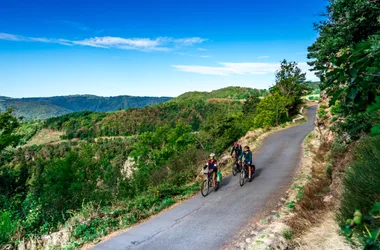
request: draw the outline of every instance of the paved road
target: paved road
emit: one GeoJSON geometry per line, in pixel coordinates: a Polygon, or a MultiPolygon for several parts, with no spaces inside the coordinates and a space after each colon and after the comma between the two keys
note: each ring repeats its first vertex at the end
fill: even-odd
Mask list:
{"type": "Polygon", "coordinates": [[[316,109],[315,105],[307,110],[308,122],[273,134],[266,138],[261,146],[254,154],[254,162],[257,167],[257,177],[250,183],[246,183],[243,187],[239,187],[239,177],[229,176],[223,180],[223,185],[219,191],[210,193],[206,198],[199,195],[149,220],[97,245],[93,249],[121,250],[132,249],[146,249],[163,250],[176,249],[185,250],[218,249],[225,243],[256,214],[260,212],[271,197],[277,196],[279,191],[288,186],[301,156],[301,145],[305,136],[312,131],[316,109]]]}

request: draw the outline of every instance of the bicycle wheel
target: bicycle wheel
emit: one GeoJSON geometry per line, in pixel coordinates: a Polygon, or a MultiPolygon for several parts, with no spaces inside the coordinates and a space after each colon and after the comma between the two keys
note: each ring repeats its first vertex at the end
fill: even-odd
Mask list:
{"type": "Polygon", "coordinates": [[[243,169],[240,174],[240,181],[239,179],[240,186],[243,186],[245,181],[245,172],[243,169]]]}
{"type": "Polygon", "coordinates": [[[205,179],[201,185],[201,193],[203,197],[206,197],[208,195],[209,191],[209,183],[208,179],[205,179]]]}
{"type": "Polygon", "coordinates": [[[236,165],[234,165],[233,164],[232,169],[233,176],[236,176],[238,171],[237,170],[236,165]]]}
{"type": "Polygon", "coordinates": [[[217,191],[220,187],[220,182],[218,180],[216,184],[215,191],[217,191]]]}

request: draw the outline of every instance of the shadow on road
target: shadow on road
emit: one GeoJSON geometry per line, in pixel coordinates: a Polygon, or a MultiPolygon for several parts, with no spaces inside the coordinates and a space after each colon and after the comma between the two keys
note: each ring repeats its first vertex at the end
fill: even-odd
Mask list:
{"type": "Polygon", "coordinates": [[[258,169],[256,169],[255,176],[255,178],[259,177],[262,171],[262,169],[260,168],[258,169]]]}
{"type": "Polygon", "coordinates": [[[230,182],[233,176],[231,175],[228,176],[224,178],[223,179],[222,184],[223,182],[223,186],[227,186],[230,182]]]}

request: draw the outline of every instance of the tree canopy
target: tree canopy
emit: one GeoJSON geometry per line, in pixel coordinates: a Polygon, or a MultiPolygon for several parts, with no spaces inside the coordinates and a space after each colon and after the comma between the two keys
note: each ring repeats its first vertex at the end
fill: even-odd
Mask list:
{"type": "Polygon", "coordinates": [[[13,110],[9,109],[3,113],[0,113],[0,152],[5,148],[8,146],[15,146],[18,144],[19,136],[18,136],[14,133],[15,131],[19,126],[19,122],[17,118],[12,114],[13,110]]]}
{"type": "Polygon", "coordinates": [[[306,73],[303,73],[296,62],[289,62],[286,60],[281,61],[281,68],[276,74],[276,84],[269,90],[273,93],[277,92],[286,97],[289,101],[287,105],[288,111],[288,115],[291,116],[296,114],[299,106],[302,102],[301,97],[310,93],[312,89],[311,89],[306,81],[306,73]]]}
{"type": "Polygon", "coordinates": [[[326,91],[327,95],[331,97],[331,106],[338,100],[342,102],[344,110],[346,114],[362,112],[375,101],[376,95],[379,95],[380,87],[380,9],[379,1],[357,0],[340,0],[334,1],[330,0],[330,5],[324,15],[327,19],[315,24],[315,29],[319,32],[319,36],[312,46],[308,48],[309,53],[308,58],[314,60],[309,63],[320,77],[322,82],[321,89],[326,91]]]}

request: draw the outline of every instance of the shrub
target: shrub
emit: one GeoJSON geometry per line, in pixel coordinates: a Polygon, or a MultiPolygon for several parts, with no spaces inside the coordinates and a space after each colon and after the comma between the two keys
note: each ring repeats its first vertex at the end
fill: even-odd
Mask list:
{"type": "Polygon", "coordinates": [[[332,156],[336,156],[341,153],[345,152],[346,148],[345,145],[344,145],[340,143],[336,140],[334,140],[333,144],[331,146],[331,154],[332,156]]]}
{"type": "Polygon", "coordinates": [[[359,143],[354,152],[354,158],[351,164],[347,169],[343,180],[344,190],[342,197],[340,210],[338,216],[342,224],[344,223],[347,218],[351,217],[356,209],[362,209],[363,213],[367,213],[372,206],[374,201],[380,201],[380,136],[375,136],[373,137],[367,137],[362,139],[359,143]]]}
{"type": "Polygon", "coordinates": [[[286,107],[289,103],[289,99],[276,92],[276,93],[266,97],[262,99],[257,108],[257,114],[254,120],[254,126],[257,128],[261,128],[269,126],[276,126],[286,121],[287,119],[287,111],[288,111],[286,107]]]}
{"type": "Polygon", "coordinates": [[[284,230],[282,233],[283,237],[286,239],[291,240],[293,238],[293,234],[291,230],[284,230]]]}
{"type": "Polygon", "coordinates": [[[332,177],[332,165],[330,164],[328,164],[325,170],[326,175],[331,181],[332,177]]]}
{"type": "Polygon", "coordinates": [[[0,211],[0,244],[5,244],[9,242],[11,236],[16,228],[16,226],[14,222],[12,222],[11,217],[9,212],[5,211],[0,211]]]}
{"type": "Polygon", "coordinates": [[[348,116],[342,121],[335,123],[333,127],[330,129],[334,132],[337,133],[339,137],[343,138],[346,133],[349,136],[351,140],[355,140],[359,139],[362,135],[367,134],[370,130],[371,129],[374,117],[373,117],[366,112],[362,112],[364,113],[359,113],[354,115],[350,115],[348,116]]]}
{"type": "Polygon", "coordinates": [[[321,105],[318,111],[318,117],[324,120],[325,119],[327,118],[326,106],[325,105],[321,105]]]}
{"type": "Polygon", "coordinates": [[[340,102],[336,102],[331,108],[330,112],[332,113],[330,114],[336,115],[342,113],[343,111],[342,107],[340,102]]]}

